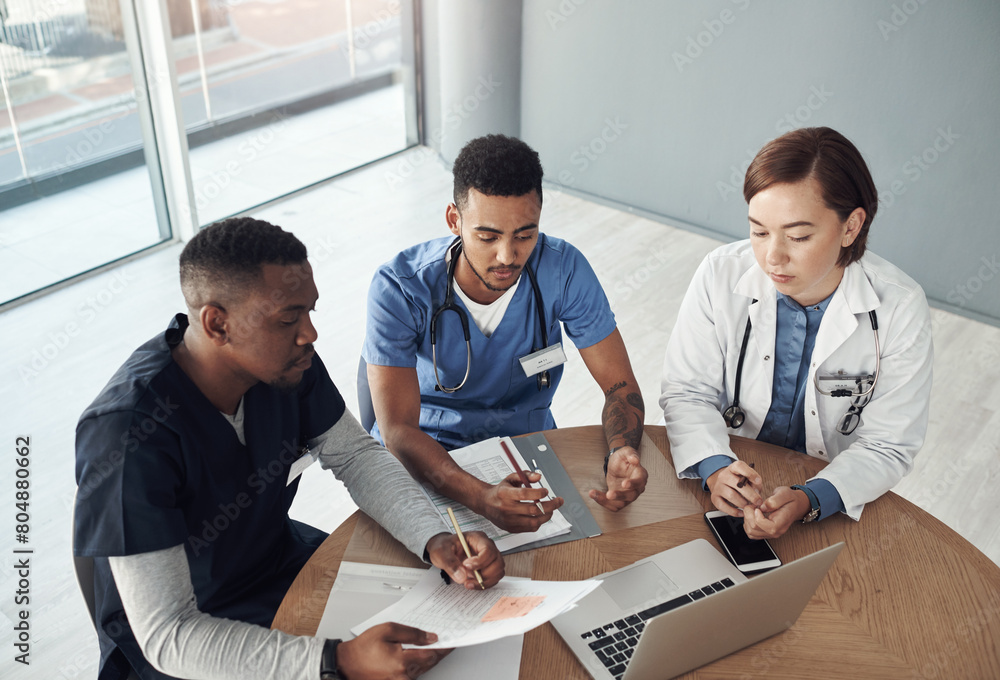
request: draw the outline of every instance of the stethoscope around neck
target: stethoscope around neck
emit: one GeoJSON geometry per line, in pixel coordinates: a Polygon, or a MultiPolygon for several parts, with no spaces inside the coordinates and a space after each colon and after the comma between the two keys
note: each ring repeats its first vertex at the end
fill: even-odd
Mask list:
{"type": "MultiPolygon", "coordinates": [[[[866,390],[836,389],[829,391],[825,390],[820,384],[818,374],[814,374],[814,383],[817,390],[824,396],[841,397],[856,397],[855,401],[865,400],[866,404],[875,387],[880,373],[880,347],[877,316],[875,310],[869,310],[869,315],[874,337],[876,367],[874,375],[859,376],[856,382],[860,385],[864,382],[870,383],[866,390]]],[[[748,315],[737,366],[737,371],[734,388],[734,397],[732,403],[722,414],[727,427],[735,429],[741,428],[745,421],[746,415],[740,404],[741,377],[752,325],[748,315]]],[[[753,299],[750,304],[755,304],[759,300],[753,299]]],[[[860,408],[857,408],[857,415],[860,416],[860,408]]]]}
{"type": "MultiPolygon", "coordinates": [[[[457,392],[467,383],[471,370],[471,339],[467,312],[454,302],[454,281],[455,271],[462,247],[462,242],[460,236],[449,246],[450,258],[447,271],[445,301],[432,313],[429,330],[432,355],[432,364],[436,383],[435,390],[451,394],[457,392]],[[459,317],[466,346],[467,358],[465,374],[460,383],[452,388],[443,385],[439,376],[436,358],[436,334],[438,317],[446,311],[455,312],[459,317]]],[[[542,348],[548,347],[546,327],[542,297],[532,269],[526,261],[524,268],[532,287],[542,340],[542,348]]],[[[549,371],[545,370],[536,374],[538,390],[549,387],[551,383],[549,371]]],[[[539,349],[533,346],[532,353],[539,349]]]]}

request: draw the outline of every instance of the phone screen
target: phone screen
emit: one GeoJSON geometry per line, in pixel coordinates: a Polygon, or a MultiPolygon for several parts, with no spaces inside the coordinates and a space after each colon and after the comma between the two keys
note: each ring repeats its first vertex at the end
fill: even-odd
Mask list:
{"type": "Polygon", "coordinates": [[[711,524],[718,536],[730,553],[737,564],[746,564],[764,562],[777,559],[775,554],[764,540],[758,540],[750,539],[746,534],[743,527],[743,519],[726,515],[705,517],[711,524]]]}

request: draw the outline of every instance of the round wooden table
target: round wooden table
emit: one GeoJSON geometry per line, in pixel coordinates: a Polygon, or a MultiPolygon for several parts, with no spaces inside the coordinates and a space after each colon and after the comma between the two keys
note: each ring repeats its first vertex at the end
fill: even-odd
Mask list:
{"type": "MultiPolygon", "coordinates": [[[[866,507],[859,523],[841,515],[810,525],[797,524],[771,544],[784,563],[842,540],[846,546],[799,619],[789,630],[682,676],[694,678],[1000,678],[1000,568],[962,537],[923,510],[891,492],[866,507]]],[[[548,580],[572,580],[589,578],[699,537],[715,543],[700,513],[713,508],[699,481],[675,479],[664,427],[647,426],[641,456],[651,475],[646,494],[620,513],[610,513],[586,498],[586,491],[600,484],[605,443],[602,429],[595,426],[549,431],[544,433],[604,532],[601,536],[509,555],[506,560],[508,574],[548,580]]],[[[314,635],[341,560],[409,566],[426,566],[360,511],[334,531],[305,566],[286,595],[271,627],[300,635],[314,635]]],[[[740,458],[755,463],[768,488],[803,482],[826,464],[821,461],[756,441],[733,436],[731,447],[740,458]]],[[[520,678],[590,678],[549,624],[525,634],[520,678]]],[[[725,635],[725,622],[719,622],[719,635],[725,635]]]]}

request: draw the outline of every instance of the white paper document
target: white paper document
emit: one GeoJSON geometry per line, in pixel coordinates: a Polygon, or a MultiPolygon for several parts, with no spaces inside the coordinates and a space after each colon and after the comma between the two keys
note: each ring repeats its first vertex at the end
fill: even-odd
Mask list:
{"type": "MultiPolygon", "coordinates": [[[[501,529],[484,517],[472,511],[459,503],[437,493],[427,493],[447,525],[451,526],[447,516],[447,508],[451,507],[456,516],[463,533],[471,531],[482,531],[494,541],[501,553],[530,543],[570,532],[571,526],[559,510],[554,511],[552,519],[533,532],[512,534],[501,529]]],[[[488,484],[495,485],[515,472],[500,445],[501,438],[496,437],[449,452],[453,459],[462,469],[488,484]]],[[[504,437],[509,449],[523,470],[530,471],[535,468],[527,464],[509,437],[504,437]]],[[[543,476],[540,483],[531,485],[535,488],[545,488],[551,490],[543,476]]]]}
{"type": "MultiPolygon", "coordinates": [[[[397,602],[426,574],[426,569],[363,564],[350,562],[342,562],[316,634],[316,637],[349,640],[354,636],[350,628],[397,602]]],[[[516,680],[519,676],[523,636],[515,635],[471,648],[457,649],[445,657],[433,668],[421,676],[422,680],[469,680],[471,667],[477,669],[476,677],[486,680],[516,680]]]]}
{"type": "Polygon", "coordinates": [[[528,579],[505,579],[488,590],[469,590],[457,584],[445,584],[437,568],[432,568],[397,602],[350,630],[357,636],[372,626],[391,621],[437,633],[439,640],[428,648],[464,647],[498,640],[507,636],[520,635],[546,622],[572,607],[601,583],[597,580],[577,581],[535,581],[528,579]]]}

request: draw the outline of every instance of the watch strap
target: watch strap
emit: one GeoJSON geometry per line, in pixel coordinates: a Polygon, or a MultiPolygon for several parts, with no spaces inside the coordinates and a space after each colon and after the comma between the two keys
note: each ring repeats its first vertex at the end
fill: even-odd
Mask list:
{"type": "Polygon", "coordinates": [[[326,639],[324,645],[321,658],[320,680],[343,680],[337,669],[337,649],[342,640],[338,639],[326,639]]]}
{"type": "Polygon", "coordinates": [[[613,453],[623,447],[615,447],[610,449],[610,450],[606,455],[604,459],[603,468],[605,477],[607,477],[609,460],[613,453]]]}
{"type": "Polygon", "coordinates": [[[794,490],[799,490],[806,494],[810,502],[810,511],[801,519],[802,523],[809,523],[818,519],[821,513],[821,507],[817,495],[805,485],[794,485],[790,488],[794,490]]]}

